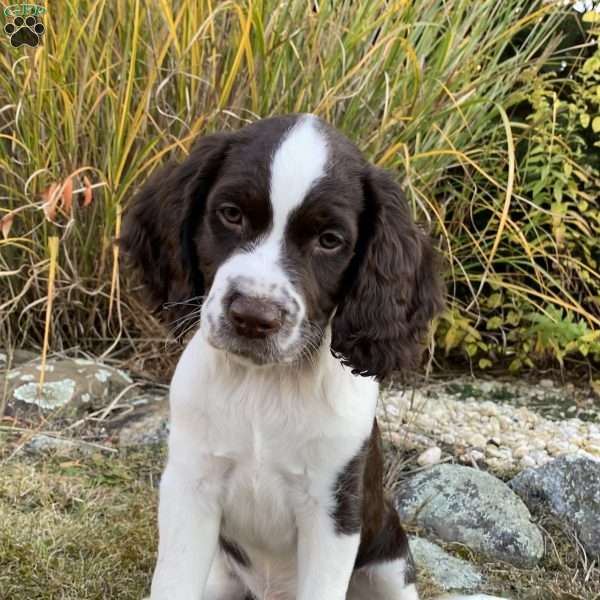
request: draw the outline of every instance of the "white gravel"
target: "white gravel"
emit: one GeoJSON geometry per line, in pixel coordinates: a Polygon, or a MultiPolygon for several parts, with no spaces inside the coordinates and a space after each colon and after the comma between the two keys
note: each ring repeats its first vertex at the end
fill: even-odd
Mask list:
{"type": "MultiPolygon", "coordinates": [[[[415,390],[385,392],[380,403],[379,416],[381,428],[387,438],[397,446],[412,448],[421,451],[441,445],[446,455],[450,454],[468,464],[474,463],[487,465],[490,469],[502,472],[519,470],[542,465],[563,454],[581,455],[600,461],[600,423],[584,421],[578,418],[548,418],[540,412],[556,412],[563,415],[579,410],[572,386],[563,388],[554,385],[552,381],[544,380],[535,385],[494,383],[487,381],[453,381],[451,385],[438,383],[415,390]],[[496,401],[502,397],[509,398],[510,402],[496,401]],[[536,409],[518,404],[532,404],[536,409]]],[[[593,400],[588,400],[588,407],[597,408],[593,400]]]]}

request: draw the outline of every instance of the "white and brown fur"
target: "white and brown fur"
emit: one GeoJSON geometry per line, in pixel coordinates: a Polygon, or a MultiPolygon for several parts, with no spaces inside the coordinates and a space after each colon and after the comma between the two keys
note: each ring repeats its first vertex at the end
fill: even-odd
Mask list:
{"type": "Polygon", "coordinates": [[[198,325],[177,366],[170,390],[171,420],[168,461],[160,486],[158,559],[152,583],[151,600],[417,600],[415,571],[405,534],[393,507],[384,496],[382,453],[375,415],[379,379],[418,363],[420,343],[430,320],[443,303],[434,253],[426,235],[414,224],[400,190],[388,174],[368,163],[352,143],[313,115],[292,115],[263,120],[237,131],[200,138],[184,163],[167,165],[140,190],[126,213],[121,245],[140,273],[149,299],[172,324],[192,319],[198,325]]]}

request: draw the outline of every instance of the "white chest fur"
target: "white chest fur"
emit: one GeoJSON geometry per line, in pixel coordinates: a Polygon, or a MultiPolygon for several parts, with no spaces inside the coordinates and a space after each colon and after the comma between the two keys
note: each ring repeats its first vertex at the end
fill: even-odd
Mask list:
{"type": "Polygon", "coordinates": [[[292,366],[258,367],[242,365],[227,355],[210,347],[199,332],[188,345],[178,365],[171,387],[171,428],[169,463],[176,463],[186,470],[197,470],[199,482],[213,490],[217,487],[221,515],[221,533],[244,548],[250,559],[254,578],[264,582],[269,579],[269,571],[283,572],[294,568],[297,536],[296,518],[314,502],[334,504],[335,481],[340,472],[356,453],[369,435],[374,417],[378,386],[373,380],[354,376],[335,359],[326,346],[315,362],[305,369],[292,366]]]}

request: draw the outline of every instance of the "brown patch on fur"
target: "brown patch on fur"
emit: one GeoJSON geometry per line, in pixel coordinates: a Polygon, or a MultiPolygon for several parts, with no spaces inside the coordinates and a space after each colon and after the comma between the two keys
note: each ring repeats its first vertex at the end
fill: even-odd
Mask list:
{"type": "Polygon", "coordinates": [[[335,486],[335,509],[332,516],[336,526],[336,533],[343,535],[351,535],[360,532],[362,523],[361,511],[364,482],[364,469],[369,441],[367,440],[363,445],[361,449],[349,462],[344,469],[338,476],[335,486]]]}
{"type": "Polygon", "coordinates": [[[411,368],[418,364],[422,352],[421,343],[432,318],[443,307],[443,296],[438,261],[429,237],[413,222],[408,205],[399,187],[387,173],[369,165],[364,180],[366,207],[360,219],[360,236],[354,259],[346,278],[349,288],[338,308],[333,324],[332,350],[356,373],[381,379],[399,370],[411,368]]]}
{"type": "Polygon", "coordinates": [[[164,310],[160,315],[169,323],[198,309],[204,290],[204,285],[194,245],[195,226],[202,218],[205,200],[216,178],[223,159],[234,134],[216,134],[201,138],[181,164],[172,161],[156,172],[136,194],[129,205],[124,217],[122,234],[118,242],[131,266],[135,268],[144,287],[145,299],[154,311],[164,310]]]}
{"type": "Polygon", "coordinates": [[[408,544],[408,539],[402,527],[397,513],[390,500],[385,496],[383,484],[384,462],[378,425],[375,419],[370,437],[357,454],[347,465],[338,477],[335,490],[336,507],[332,515],[335,521],[337,533],[344,536],[361,532],[361,540],[355,564],[355,569],[374,563],[398,559],[407,560],[406,584],[413,583],[415,579],[415,572],[408,544]]]}

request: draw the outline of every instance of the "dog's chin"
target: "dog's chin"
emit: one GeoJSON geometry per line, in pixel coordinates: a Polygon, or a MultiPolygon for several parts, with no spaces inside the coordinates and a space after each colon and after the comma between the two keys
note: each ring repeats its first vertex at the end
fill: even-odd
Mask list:
{"type": "Polygon", "coordinates": [[[225,333],[209,334],[206,337],[208,343],[214,348],[226,354],[229,359],[239,364],[246,366],[263,367],[293,364],[301,358],[302,349],[295,347],[285,351],[274,341],[270,339],[249,339],[241,338],[232,334],[225,333]]]}

